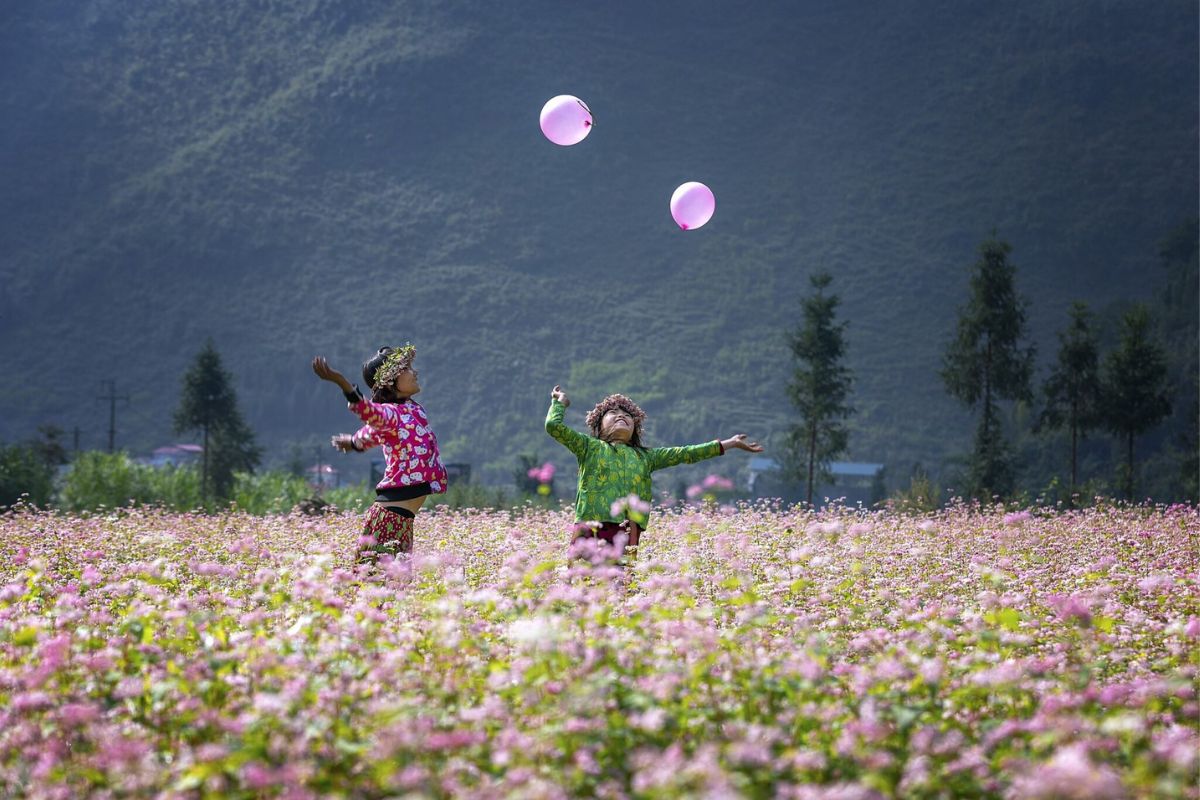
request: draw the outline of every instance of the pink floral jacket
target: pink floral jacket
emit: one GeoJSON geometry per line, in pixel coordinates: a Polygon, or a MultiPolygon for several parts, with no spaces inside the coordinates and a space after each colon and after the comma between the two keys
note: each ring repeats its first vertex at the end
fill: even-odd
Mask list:
{"type": "Polygon", "coordinates": [[[366,424],[351,436],[355,447],[364,450],[377,445],[382,447],[385,458],[385,474],[376,488],[382,490],[428,483],[433,494],[444,493],[447,487],[446,471],[441,462],[436,436],[430,428],[423,407],[411,399],[403,403],[376,403],[363,399],[356,403],[350,403],[348,408],[366,424]]]}

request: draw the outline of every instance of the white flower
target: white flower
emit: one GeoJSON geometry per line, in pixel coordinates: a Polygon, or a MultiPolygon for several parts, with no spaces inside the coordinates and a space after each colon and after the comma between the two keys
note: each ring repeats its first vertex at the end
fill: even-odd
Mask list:
{"type": "Polygon", "coordinates": [[[532,647],[536,648],[550,645],[559,638],[559,621],[557,617],[539,615],[531,617],[517,619],[510,623],[506,632],[507,637],[519,646],[532,647]]]}

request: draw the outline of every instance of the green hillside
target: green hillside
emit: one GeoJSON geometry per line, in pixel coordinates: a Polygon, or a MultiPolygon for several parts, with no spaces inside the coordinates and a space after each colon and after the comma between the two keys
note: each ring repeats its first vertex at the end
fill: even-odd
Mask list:
{"type": "Polygon", "coordinates": [[[569,422],[608,391],[628,391],[644,404],[655,442],[691,441],[744,430],[770,442],[787,426],[785,336],[813,271],[831,270],[845,317],[856,391],[850,458],[937,468],[969,446],[971,419],[948,399],[936,374],[979,242],[993,230],[1010,243],[1043,367],[1075,298],[1104,309],[1157,291],[1156,243],[1195,212],[1197,192],[1197,9],[1192,2],[928,3],[902,9],[888,2],[595,4],[334,2],[41,2],[10,3],[0,20],[0,440],[22,438],[43,422],[84,429],[83,446],[101,446],[109,409],[94,398],[108,378],[132,398],[120,411],[118,442],[137,452],[168,441],[182,370],[210,335],[235,376],[243,410],[274,463],[353,424],[334,390],[313,378],[307,363],[319,352],[349,373],[383,342],[416,342],[426,404],[448,461],[470,461],[486,480],[503,481],[521,450],[566,460],[540,428],[550,387],[561,382],[576,401],[569,422]],[[536,115],[547,98],[564,92],[582,96],[596,113],[596,130],[579,146],[559,149],[539,135],[536,115]],[[666,204],[675,185],[701,179],[717,193],[717,214],[705,229],[683,233],[671,223],[666,204]]]}

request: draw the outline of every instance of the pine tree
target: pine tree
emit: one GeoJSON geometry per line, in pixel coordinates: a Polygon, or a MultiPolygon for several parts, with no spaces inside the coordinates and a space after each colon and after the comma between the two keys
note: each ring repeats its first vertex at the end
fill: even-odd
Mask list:
{"type": "Polygon", "coordinates": [[[174,426],[177,433],[201,430],[203,439],[202,468],[202,494],[207,500],[211,496],[227,498],[236,470],[252,471],[259,462],[260,454],[252,433],[244,422],[239,411],[231,377],[224,369],[219,355],[210,338],[184,377],[182,396],[174,417],[174,426]]]}
{"type": "Polygon", "coordinates": [[[854,412],[847,402],[852,383],[851,372],[842,364],[845,353],[843,334],[846,325],[835,323],[836,309],[840,302],[838,295],[824,293],[833,280],[829,273],[820,273],[809,279],[815,292],[802,301],[803,323],[790,335],[790,348],[798,363],[788,389],[789,395],[800,414],[800,422],[790,430],[786,457],[789,472],[806,482],[806,499],[811,506],[815,480],[827,474],[828,462],[846,450],[849,434],[841,421],[854,412]]]}
{"type": "Polygon", "coordinates": [[[1020,340],[1024,334],[1026,302],[1015,291],[1015,268],[1007,261],[1012,246],[993,237],[980,245],[981,257],[974,266],[970,281],[970,295],[966,306],[960,310],[956,337],[947,348],[941,376],[949,392],[972,409],[983,406],[970,465],[970,494],[986,500],[994,494],[1008,495],[1013,489],[1015,477],[1008,445],[1003,436],[997,402],[1002,399],[1027,401],[1031,399],[1032,347],[1021,349],[1020,340]]]}
{"type": "Polygon", "coordinates": [[[1043,385],[1045,404],[1038,421],[1037,428],[1055,430],[1065,427],[1070,430],[1070,481],[1069,502],[1073,503],[1078,477],[1078,445],[1080,440],[1100,423],[1100,386],[1097,343],[1091,327],[1091,314],[1086,304],[1076,301],[1070,310],[1071,321],[1067,330],[1059,333],[1060,347],[1057,366],[1043,385]]]}
{"type": "Polygon", "coordinates": [[[1103,424],[1107,430],[1123,439],[1126,452],[1122,481],[1126,498],[1132,501],[1134,490],[1134,438],[1151,429],[1170,414],[1171,406],[1168,389],[1168,375],[1166,353],[1162,346],[1152,338],[1150,314],[1144,305],[1138,304],[1123,316],[1120,342],[1116,350],[1109,353],[1105,359],[1102,383],[1103,424]]]}

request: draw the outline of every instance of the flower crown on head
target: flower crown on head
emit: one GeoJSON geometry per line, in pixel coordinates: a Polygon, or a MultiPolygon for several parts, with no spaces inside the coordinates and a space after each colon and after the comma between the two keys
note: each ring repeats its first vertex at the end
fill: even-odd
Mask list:
{"type": "Polygon", "coordinates": [[[415,347],[407,342],[404,346],[393,348],[391,353],[386,356],[384,362],[376,369],[372,388],[376,390],[392,384],[399,373],[411,367],[415,354],[415,347]]]}
{"type": "Polygon", "coordinates": [[[604,414],[611,410],[619,408],[630,414],[634,422],[634,429],[637,430],[646,417],[641,408],[633,401],[622,394],[612,394],[600,401],[587,415],[585,421],[589,428],[597,432],[604,414]]]}

